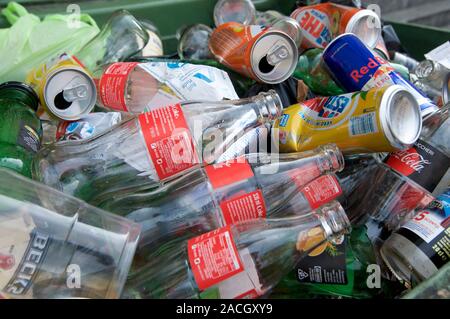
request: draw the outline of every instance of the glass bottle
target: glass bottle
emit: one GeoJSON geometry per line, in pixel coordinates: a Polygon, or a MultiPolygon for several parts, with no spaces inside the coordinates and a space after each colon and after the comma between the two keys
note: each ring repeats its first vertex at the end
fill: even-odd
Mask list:
{"type": "Polygon", "coordinates": [[[1,114],[0,121],[0,166],[11,169],[24,176],[31,177],[31,167],[33,157],[40,148],[42,135],[42,128],[41,123],[36,113],[39,104],[39,100],[33,89],[24,83],[16,82],[7,82],[0,85],[0,110],[1,114]]]}
{"type": "Polygon", "coordinates": [[[341,236],[349,231],[350,225],[345,212],[339,204],[335,202],[314,211],[294,218],[256,220],[225,227],[191,239],[181,245],[177,242],[164,244],[155,253],[155,262],[147,269],[128,281],[123,297],[132,298],[255,298],[269,292],[294,266],[303,257],[328,240],[341,236]],[[218,266],[223,271],[218,274],[215,270],[218,266]]]}
{"type": "Polygon", "coordinates": [[[280,115],[282,106],[278,96],[273,90],[251,98],[217,102],[185,102],[136,116],[95,137],[80,141],[66,141],[52,144],[42,149],[34,161],[33,175],[35,179],[62,191],[94,204],[125,191],[149,191],[159,187],[162,183],[182,175],[204,163],[212,163],[238,139],[249,131],[272,121],[280,115]]]}

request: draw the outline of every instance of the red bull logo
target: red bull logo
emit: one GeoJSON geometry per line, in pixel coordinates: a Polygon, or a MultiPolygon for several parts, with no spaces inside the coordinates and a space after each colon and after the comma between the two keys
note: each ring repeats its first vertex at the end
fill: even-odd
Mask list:
{"type": "Polygon", "coordinates": [[[377,74],[377,72],[380,66],[386,64],[385,60],[381,58],[376,56],[374,60],[374,58],[369,58],[367,64],[358,69],[353,69],[350,73],[351,78],[357,83],[359,83],[361,79],[365,78],[366,75],[372,73],[374,77],[381,74],[377,74]]]}
{"type": "Polygon", "coordinates": [[[0,269],[5,270],[10,270],[15,264],[15,259],[13,255],[8,254],[4,254],[0,253],[0,269]]]}

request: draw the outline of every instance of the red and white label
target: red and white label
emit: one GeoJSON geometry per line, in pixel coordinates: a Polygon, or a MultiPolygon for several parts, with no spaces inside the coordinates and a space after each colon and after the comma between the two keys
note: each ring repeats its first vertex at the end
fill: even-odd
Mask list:
{"type": "MultiPolygon", "coordinates": [[[[222,213],[224,224],[227,225],[233,224],[239,222],[266,217],[266,207],[261,189],[256,189],[251,192],[242,192],[230,198],[223,200],[219,203],[222,213]]],[[[248,179],[254,177],[253,170],[247,161],[243,157],[232,160],[222,163],[206,166],[205,170],[212,186],[214,190],[218,190],[229,185],[235,184],[248,179]]]]}
{"type": "Polygon", "coordinates": [[[197,284],[200,290],[204,290],[225,280],[245,270],[243,264],[239,255],[229,226],[227,226],[191,239],[188,242],[188,257],[190,266],[197,284]]]}
{"type": "Polygon", "coordinates": [[[302,192],[308,201],[312,209],[316,209],[325,204],[336,198],[342,194],[342,190],[340,185],[337,179],[334,175],[325,175],[318,178],[312,182],[302,189],[302,192]]]}
{"type": "Polygon", "coordinates": [[[256,191],[232,198],[221,202],[220,205],[225,224],[228,225],[244,221],[261,218],[266,218],[266,209],[263,196],[262,191],[258,189],[256,191]]]}
{"type": "Polygon", "coordinates": [[[141,114],[138,118],[146,145],[153,164],[160,180],[163,180],[172,176],[193,166],[198,163],[198,159],[191,134],[181,108],[180,104],[176,104],[141,114]]]}
{"type": "Polygon", "coordinates": [[[318,166],[314,161],[313,163],[309,163],[293,171],[290,176],[291,178],[297,186],[298,187],[302,187],[306,185],[308,183],[312,181],[321,175],[321,172],[318,166]]]}
{"type": "Polygon", "coordinates": [[[101,77],[99,83],[98,91],[103,104],[108,107],[116,110],[128,112],[126,105],[125,98],[125,93],[126,85],[128,81],[128,77],[130,73],[136,66],[139,62],[120,62],[111,64],[105,71],[101,77]]]}
{"type": "Polygon", "coordinates": [[[238,182],[244,180],[251,178],[254,176],[252,169],[248,162],[242,157],[221,163],[206,166],[205,169],[207,175],[212,185],[215,190],[225,186],[233,184],[238,182]]]}

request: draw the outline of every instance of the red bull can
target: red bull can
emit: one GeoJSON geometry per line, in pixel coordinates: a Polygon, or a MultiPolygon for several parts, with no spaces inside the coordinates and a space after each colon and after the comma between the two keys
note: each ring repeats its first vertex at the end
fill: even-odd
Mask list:
{"type": "Polygon", "coordinates": [[[323,59],[328,69],[337,82],[345,89],[349,92],[360,91],[367,91],[373,88],[379,88],[384,86],[399,85],[408,90],[418,102],[421,109],[422,118],[423,117],[439,109],[435,104],[414,86],[395,71],[393,67],[384,59],[376,55],[357,37],[353,34],[347,33],[338,37],[331,42],[324,51],[323,55],[323,59]]]}

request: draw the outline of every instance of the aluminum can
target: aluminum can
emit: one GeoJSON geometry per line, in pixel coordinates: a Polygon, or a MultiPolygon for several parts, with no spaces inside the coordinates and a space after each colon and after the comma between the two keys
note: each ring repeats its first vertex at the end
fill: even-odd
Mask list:
{"type": "Polygon", "coordinates": [[[247,26],[234,22],[230,22],[221,25],[213,31],[210,39],[209,46],[211,51],[219,62],[239,73],[262,83],[275,84],[283,82],[293,74],[298,60],[298,49],[293,39],[284,32],[261,26],[247,26]]]}
{"type": "Polygon", "coordinates": [[[413,85],[396,72],[392,66],[385,60],[375,54],[356,36],[348,33],[338,37],[331,42],[324,51],[323,55],[323,59],[329,71],[340,85],[349,92],[359,91],[361,90],[366,91],[373,88],[387,86],[396,84],[402,86],[411,92],[420,105],[422,116],[425,116],[439,109],[434,103],[413,85]]]}

